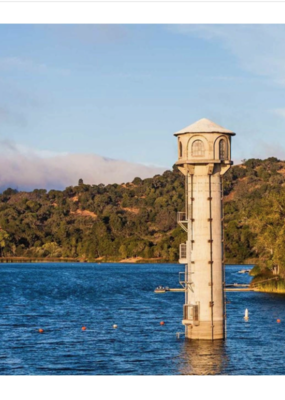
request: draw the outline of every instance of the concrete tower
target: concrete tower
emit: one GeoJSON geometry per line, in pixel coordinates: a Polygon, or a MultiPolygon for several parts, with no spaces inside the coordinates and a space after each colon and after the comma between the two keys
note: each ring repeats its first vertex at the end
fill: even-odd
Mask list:
{"type": "Polygon", "coordinates": [[[178,160],[176,164],[181,172],[185,175],[185,189],[186,199],[185,212],[178,213],[178,223],[187,233],[187,242],[180,245],[180,263],[185,264],[185,272],[180,278],[180,282],[185,288],[185,302],[182,322],[185,326],[185,336],[190,339],[224,339],[226,335],[225,328],[224,270],[223,249],[223,192],[222,177],[232,164],[231,157],[231,137],[236,134],[206,119],[201,119],[195,123],[175,133],[178,139],[178,160]]]}

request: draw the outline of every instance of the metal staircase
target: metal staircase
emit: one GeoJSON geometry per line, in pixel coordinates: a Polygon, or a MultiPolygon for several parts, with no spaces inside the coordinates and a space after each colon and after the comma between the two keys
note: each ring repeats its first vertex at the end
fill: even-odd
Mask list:
{"type": "Polygon", "coordinates": [[[178,212],[177,215],[177,221],[180,227],[186,232],[188,232],[188,221],[187,214],[184,212],[178,212]]]}

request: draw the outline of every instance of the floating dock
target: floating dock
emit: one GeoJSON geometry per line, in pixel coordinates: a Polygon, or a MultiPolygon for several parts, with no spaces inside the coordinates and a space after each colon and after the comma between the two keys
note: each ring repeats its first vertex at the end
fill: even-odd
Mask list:
{"type": "Polygon", "coordinates": [[[157,288],[153,291],[156,293],[160,293],[173,292],[185,292],[185,288],[157,288]]]}
{"type": "MultiPolygon", "coordinates": [[[[248,286],[250,285],[238,284],[230,284],[232,285],[227,285],[224,290],[226,292],[246,292],[255,291],[255,288],[251,287],[248,286]]],[[[185,292],[185,288],[177,288],[159,287],[154,290],[155,293],[179,292],[185,292]]]]}

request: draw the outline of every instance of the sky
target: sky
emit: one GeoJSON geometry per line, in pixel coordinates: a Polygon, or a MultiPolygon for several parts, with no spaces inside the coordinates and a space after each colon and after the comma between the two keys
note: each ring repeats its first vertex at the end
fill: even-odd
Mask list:
{"type": "Polygon", "coordinates": [[[77,184],[79,177],[89,184],[120,183],[132,180],[136,176],[147,177],[171,168],[177,159],[177,143],[173,133],[202,118],[207,118],[235,132],[232,147],[232,156],[235,163],[252,157],[263,158],[274,156],[285,160],[285,25],[117,25],[0,25],[0,190],[10,187],[28,190],[41,187],[58,189],[77,184]]]}

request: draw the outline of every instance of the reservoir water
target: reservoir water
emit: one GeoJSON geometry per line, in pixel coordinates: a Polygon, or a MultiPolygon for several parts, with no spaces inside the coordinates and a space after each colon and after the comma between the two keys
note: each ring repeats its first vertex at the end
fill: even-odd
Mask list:
{"type": "MultiPolygon", "coordinates": [[[[184,293],[155,294],[154,290],[158,285],[178,287],[178,272],[183,270],[183,265],[173,264],[42,264],[0,264],[0,375],[7,375],[116,375],[147,375],[207,374],[220,375],[285,375],[285,295],[253,292],[227,292],[227,339],[223,342],[186,341],[182,334],[178,340],[176,333],[185,331],[181,324],[184,293]],[[249,319],[246,323],[243,318],[246,307],[249,311],[249,319]],[[113,324],[117,324],[118,328],[113,330],[113,324]],[[162,320],[166,325],[159,325],[162,320]],[[45,330],[41,335],[39,329],[45,330]]],[[[245,266],[226,266],[226,283],[248,283],[251,277],[237,272],[245,266]]]]}

